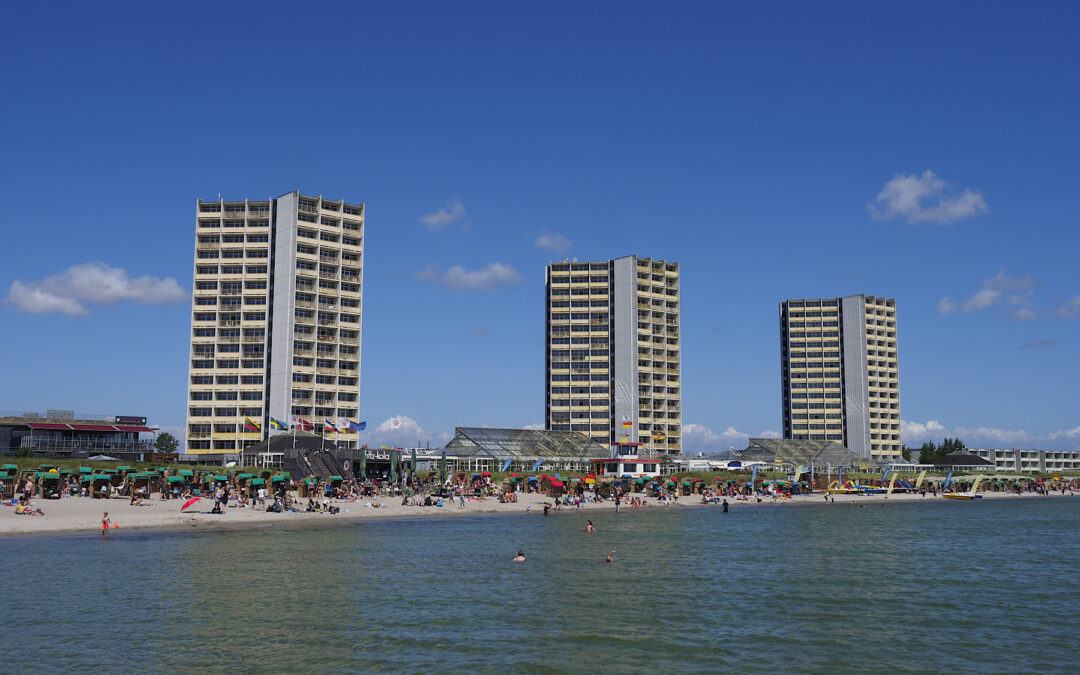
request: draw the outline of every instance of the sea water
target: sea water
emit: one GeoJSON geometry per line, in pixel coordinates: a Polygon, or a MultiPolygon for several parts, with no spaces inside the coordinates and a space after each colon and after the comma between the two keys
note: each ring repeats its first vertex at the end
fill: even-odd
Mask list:
{"type": "Polygon", "coordinates": [[[588,512],[370,520],[326,528],[292,528],[237,532],[115,532],[105,541],[97,534],[0,539],[0,593],[8,610],[0,641],[5,667],[36,670],[185,672],[450,671],[572,672],[872,671],[946,672],[1076,671],[1075,639],[1080,630],[1080,498],[1023,498],[974,502],[859,504],[858,498],[811,506],[740,506],[725,514],[718,508],[657,507],[618,514],[588,512]],[[527,562],[510,562],[520,548],[527,562]],[[598,531],[582,531],[588,517],[598,531]],[[612,549],[614,563],[602,562],[612,549]]]}

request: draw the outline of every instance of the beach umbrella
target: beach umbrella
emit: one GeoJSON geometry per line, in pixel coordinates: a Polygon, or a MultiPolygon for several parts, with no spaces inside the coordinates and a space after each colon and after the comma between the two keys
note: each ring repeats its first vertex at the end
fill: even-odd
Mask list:
{"type": "Polygon", "coordinates": [[[202,498],[200,497],[193,497],[185,502],[181,508],[181,512],[197,502],[202,498]]]}
{"type": "Polygon", "coordinates": [[[415,477],[417,469],[417,455],[415,447],[411,454],[411,464],[410,475],[415,481],[415,477]]]}
{"type": "Polygon", "coordinates": [[[440,483],[445,483],[447,476],[447,461],[446,452],[444,451],[441,455],[439,465],[439,475],[440,483]]]}
{"type": "Polygon", "coordinates": [[[366,476],[366,449],[362,447],[359,451],[359,476],[362,481],[366,476]]]}

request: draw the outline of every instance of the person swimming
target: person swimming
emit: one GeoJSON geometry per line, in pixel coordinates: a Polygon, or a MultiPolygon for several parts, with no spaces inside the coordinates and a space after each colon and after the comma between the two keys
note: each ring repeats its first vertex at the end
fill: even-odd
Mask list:
{"type": "Polygon", "coordinates": [[[591,520],[587,520],[586,526],[583,528],[586,532],[591,533],[595,532],[597,530],[596,529],[592,523],[591,520]]]}
{"type": "Polygon", "coordinates": [[[526,561],[526,558],[522,550],[519,550],[516,557],[511,561],[516,562],[522,562],[526,561]]]}
{"type": "Polygon", "coordinates": [[[612,563],[613,561],[613,556],[616,551],[615,550],[611,550],[608,554],[606,558],[603,562],[608,563],[612,563]]]}

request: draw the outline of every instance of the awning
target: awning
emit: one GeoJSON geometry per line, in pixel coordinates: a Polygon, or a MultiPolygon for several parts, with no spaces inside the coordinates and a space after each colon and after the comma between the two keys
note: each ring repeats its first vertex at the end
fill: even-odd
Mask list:
{"type": "Polygon", "coordinates": [[[93,431],[114,432],[118,430],[115,426],[107,425],[76,424],[67,425],[72,429],[80,431],[93,431]]]}
{"type": "Polygon", "coordinates": [[[126,426],[116,425],[115,428],[116,429],[123,432],[142,432],[151,433],[154,431],[148,427],[142,426],[126,426]]]}
{"type": "Polygon", "coordinates": [[[32,429],[53,430],[70,430],[73,428],[67,424],[37,423],[28,423],[27,426],[32,429]]]}

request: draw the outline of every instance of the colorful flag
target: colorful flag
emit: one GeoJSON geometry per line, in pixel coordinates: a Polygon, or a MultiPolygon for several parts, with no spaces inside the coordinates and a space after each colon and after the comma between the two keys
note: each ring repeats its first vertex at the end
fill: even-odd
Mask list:
{"type": "Polygon", "coordinates": [[[271,430],[287,430],[288,426],[275,418],[270,417],[270,426],[271,430]]]}
{"type": "Polygon", "coordinates": [[[338,428],[332,423],[327,419],[324,418],[324,432],[329,431],[336,433],[338,432],[338,428]]]}
{"type": "Polygon", "coordinates": [[[389,421],[391,429],[399,429],[402,425],[402,421],[400,417],[392,417],[389,421]]]}
{"type": "Polygon", "coordinates": [[[314,431],[314,425],[309,421],[301,417],[295,415],[290,418],[293,427],[305,431],[314,431]]]}
{"type": "Polygon", "coordinates": [[[366,420],[358,423],[353,421],[346,418],[341,418],[342,424],[338,426],[347,428],[351,431],[356,431],[354,432],[363,431],[366,427],[366,420]]]}
{"type": "Polygon", "coordinates": [[[257,424],[248,417],[244,417],[244,430],[251,432],[257,432],[261,430],[259,425],[257,424]]]}

